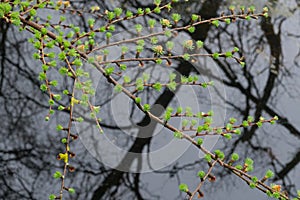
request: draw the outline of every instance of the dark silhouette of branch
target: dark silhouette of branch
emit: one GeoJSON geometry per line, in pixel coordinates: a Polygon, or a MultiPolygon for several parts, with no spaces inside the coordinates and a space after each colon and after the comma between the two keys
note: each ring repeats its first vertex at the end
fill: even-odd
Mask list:
{"type": "MultiPolygon", "coordinates": [[[[125,172],[120,171],[113,169],[111,173],[105,178],[97,189],[93,192],[92,200],[98,200],[102,198],[108,190],[114,186],[118,186],[125,172]]],[[[130,148],[129,152],[133,152],[138,153],[142,152],[145,147],[150,144],[152,138],[150,137],[147,138],[139,137],[145,134],[150,136],[154,131],[156,123],[152,123],[148,126],[147,133],[139,131],[134,143],[130,148]]],[[[217,12],[221,2],[211,1],[213,0],[209,0],[204,2],[200,11],[199,12],[202,16],[206,18],[210,18],[216,16],[216,12],[217,12]]],[[[155,104],[158,104],[166,108],[173,98],[175,94],[166,88],[164,91],[158,98],[155,102],[155,104]]],[[[206,25],[196,29],[195,33],[191,35],[195,40],[200,40],[204,41],[207,36],[208,30],[209,32],[210,25],[206,24],[206,25]]],[[[181,60],[181,62],[176,69],[177,72],[181,74],[186,76],[192,71],[193,65],[188,62],[181,60]]],[[[138,158],[130,156],[127,154],[120,163],[119,166],[121,166],[129,169],[134,159],[138,159],[138,158]]],[[[148,116],[145,116],[140,123],[142,125],[144,121],[149,122],[148,116]]],[[[158,116],[163,113],[154,113],[158,116]]]]}

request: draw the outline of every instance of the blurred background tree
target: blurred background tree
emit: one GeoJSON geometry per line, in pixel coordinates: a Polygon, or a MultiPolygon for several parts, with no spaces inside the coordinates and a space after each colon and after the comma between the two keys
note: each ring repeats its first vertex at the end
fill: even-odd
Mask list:
{"type": "MultiPolygon", "coordinates": [[[[257,120],[261,116],[270,117],[279,116],[279,122],[274,126],[258,129],[257,127],[245,128],[241,137],[236,137],[229,141],[219,140],[215,148],[221,149],[228,155],[233,152],[239,152],[241,157],[252,157],[256,163],[255,173],[262,176],[267,168],[275,171],[274,180],[290,193],[296,195],[296,190],[299,186],[300,173],[299,169],[300,155],[299,146],[300,132],[298,112],[300,114],[299,97],[299,68],[300,60],[299,41],[300,35],[299,14],[299,1],[216,1],[208,0],[196,1],[192,0],[187,2],[181,1],[173,7],[173,12],[181,13],[182,19],[179,26],[188,24],[190,15],[195,12],[205,19],[218,16],[231,5],[242,6],[254,5],[259,10],[268,5],[271,12],[269,18],[256,21],[238,21],[228,26],[223,24],[217,28],[209,24],[201,26],[192,33],[187,32],[185,37],[204,41],[204,50],[209,53],[218,52],[235,47],[240,49],[239,53],[245,57],[245,66],[242,70],[238,65],[226,60],[213,60],[209,58],[198,58],[204,67],[196,69],[191,63],[179,60],[173,68],[182,75],[200,74],[204,79],[214,73],[209,71],[209,65],[216,65],[222,76],[215,78],[226,86],[226,118],[246,119],[251,114],[257,120]]],[[[59,162],[52,162],[62,146],[56,141],[60,136],[53,127],[62,122],[67,113],[57,112],[50,122],[43,121],[48,108],[48,96],[40,91],[39,73],[36,69],[40,64],[32,58],[33,49],[27,41],[29,33],[19,34],[17,28],[9,24],[0,22],[0,47],[0,81],[1,131],[0,156],[1,163],[0,196],[6,199],[44,199],[52,190],[59,191],[59,186],[52,177],[53,173],[60,168],[59,162]]],[[[177,161],[164,169],[144,174],[127,173],[108,168],[90,154],[82,143],[77,142],[75,148],[77,158],[73,160],[76,171],[65,180],[76,188],[76,194],[68,196],[65,199],[181,199],[185,196],[177,189],[180,182],[188,182],[190,186],[198,184],[195,175],[200,170],[208,167],[191,156],[193,150],[189,150],[177,161]]],[[[224,170],[216,171],[217,181],[212,184],[204,184],[205,199],[239,199],[242,194],[244,199],[267,199],[266,195],[255,190],[250,191],[248,186],[244,184],[224,170]]],[[[122,1],[107,0],[103,1],[71,1],[72,7],[76,9],[87,8],[98,5],[102,10],[112,10],[117,7],[134,11],[138,8],[153,7],[152,1],[122,1]]],[[[137,138],[121,145],[135,152],[147,152],[157,148],[155,136],[143,139],[137,138]]],[[[155,110],[159,115],[169,105],[177,104],[173,93],[165,89],[159,96],[149,92],[144,94],[152,97],[148,99],[154,104],[162,105],[162,108],[155,110]]],[[[137,19],[116,24],[117,31],[130,33],[136,22],[144,23],[150,18],[158,20],[169,15],[166,11],[137,19]]],[[[156,126],[150,123],[148,117],[133,109],[132,119],[133,123],[141,125],[136,134],[145,134],[145,130],[152,134],[156,126]]],[[[96,89],[101,96],[99,103],[105,112],[110,113],[110,102],[113,98],[106,88],[113,89],[107,83],[96,89]]],[[[101,124],[106,135],[117,135],[123,132],[109,116],[103,115],[101,124]]],[[[79,23],[84,31],[88,31],[88,16],[68,14],[66,21],[79,23]]],[[[198,99],[205,98],[206,94],[201,94],[198,99]]],[[[65,89],[57,87],[57,92],[65,89]]],[[[132,163],[137,158],[131,158],[132,163]]],[[[62,80],[67,84],[69,80],[62,80]]],[[[105,38],[96,38],[100,41],[105,38]]]]}

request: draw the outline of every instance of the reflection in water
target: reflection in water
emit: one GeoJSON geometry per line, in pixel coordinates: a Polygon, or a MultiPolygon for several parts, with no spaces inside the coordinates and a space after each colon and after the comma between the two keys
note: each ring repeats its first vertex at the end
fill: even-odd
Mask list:
{"type": "MultiPolygon", "coordinates": [[[[240,21],[229,26],[222,26],[217,29],[208,25],[202,26],[190,35],[192,39],[205,41],[205,49],[208,53],[229,49],[237,46],[245,57],[246,66],[242,69],[229,61],[221,59],[215,61],[222,76],[213,78],[225,85],[227,97],[223,99],[226,103],[227,117],[235,117],[239,119],[246,119],[248,115],[252,115],[256,120],[261,116],[270,117],[277,115],[280,119],[277,125],[260,129],[256,127],[245,128],[241,137],[235,137],[230,141],[219,140],[217,147],[225,151],[227,156],[233,152],[237,152],[243,157],[253,157],[256,163],[255,173],[262,176],[267,168],[273,169],[276,173],[275,181],[291,193],[295,194],[295,190],[300,184],[295,178],[300,175],[299,171],[300,153],[298,149],[299,145],[300,131],[298,116],[299,111],[299,95],[297,87],[300,83],[297,78],[298,72],[295,64],[299,63],[299,44],[299,23],[298,19],[299,11],[294,8],[290,8],[290,15],[283,17],[277,15],[259,22],[251,22],[240,21]],[[257,55],[257,51],[263,52],[257,55]]],[[[1,34],[0,56],[1,62],[0,90],[1,122],[0,165],[1,183],[0,196],[6,199],[43,199],[52,191],[57,191],[59,186],[57,181],[51,177],[54,172],[61,169],[59,162],[55,162],[55,156],[62,146],[57,142],[61,135],[55,131],[56,119],[47,123],[43,121],[47,108],[47,95],[36,92],[39,91],[38,73],[35,62],[31,60],[31,49],[27,43],[27,35],[14,35],[15,29],[2,22],[0,26],[1,34]]],[[[187,151],[176,161],[167,167],[148,174],[138,174],[110,169],[98,160],[93,158],[82,143],[76,142],[76,159],[72,160],[77,171],[66,181],[73,184],[77,192],[75,195],[65,197],[68,199],[178,199],[180,194],[177,189],[180,182],[185,182],[195,188],[198,182],[195,175],[199,170],[208,169],[198,158],[197,152],[192,147],[187,151]]],[[[146,130],[137,126],[135,134],[142,137],[128,137],[121,141],[116,141],[125,146],[132,152],[147,152],[158,146],[153,138],[143,136],[153,134],[156,123],[146,130]]],[[[205,19],[213,16],[217,16],[220,11],[221,1],[192,1],[188,6],[192,13],[198,13],[205,19]]],[[[185,75],[200,73],[203,77],[213,77],[209,67],[205,70],[197,69],[190,63],[179,60],[174,69],[179,73],[185,75]]],[[[159,95],[152,94],[153,104],[158,104],[165,108],[176,103],[175,93],[166,90],[159,95]]],[[[106,134],[114,136],[123,134],[109,116],[102,116],[106,134]]],[[[221,170],[213,172],[218,175],[216,184],[220,184],[226,190],[225,183],[230,187],[236,183],[240,184],[240,180],[231,180],[226,172],[221,170]]],[[[123,159],[119,164],[121,168],[135,166],[142,168],[140,158],[128,155],[124,155],[123,159]]],[[[133,123],[140,125],[149,124],[149,118],[134,110],[132,115],[133,123]]],[[[104,112],[110,113],[104,100],[110,100],[111,95],[106,92],[109,86],[97,88],[102,95],[102,102],[97,102],[103,106],[104,112]]],[[[227,199],[222,196],[222,191],[210,193],[211,189],[207,186],[205,196],[215,199],[227,199]]],[[[138,1],[125,1],[127,6],[141,6],[138,1]]],[[[59,113],[54,116],[63,123],[65,113],[59,113]]],[[[101,7],[107,8],[107,1],[99,3],[101,7]]],[[[211,67],[211,60],[201,60],[211,67]]],[[[237,196],[230,199],[237,199],[240,194],[237,188],[237,196]]],[[[91,141],[97,143],[97,137],[91,141]]],[[[205,95],[199,96],[205,100],[205,95]]],[[[75,18],[70,20],[82,20],[75,18]]]]}

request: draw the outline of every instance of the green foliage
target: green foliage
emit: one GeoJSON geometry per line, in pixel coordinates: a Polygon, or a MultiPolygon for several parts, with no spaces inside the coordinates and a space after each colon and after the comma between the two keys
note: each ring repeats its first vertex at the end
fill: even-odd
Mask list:
{"type": "Polygon", "coordinates": [[[49,200],[55,200],[56,198],[57,197],[53,194],[52,194],[50,195],[49,196],[49,200]]]}
{"type": "Polygon", "coordinates": [[[167,84],[168,89],[172,91],[175,91],[177,86],[177,83],[175,81],[171,81],[171,82],[167,84]]]}
{"type": "Polygon", "coordinates": [[[206,154],[204,157],[204,158],[207,162],[211,162],[212,158],[210,154],[206,154]]]}
{"type": "Polygon", "coordinates": [[[62,138],[61,141],[64,145],[65,144],[67,143],[67,138],[62,138]]]}
{"type": "Polygon", "coordinates": [[[128,76],[124,76],[123,79],[124,79],[124,83],[130,83],[131,82],[131,78],[128,76]]]}
{"type": "Polygon", "coordinates": [[[249,126],[249,122],[245,120],[242,122],[242,126],[244,127],[248,127],[249,126]]]}
{"type": "Polygon", "coordinates": [[[229,51],[225,53],[225,57],[228,58],[232,58],[233,54],[232,56],[232,52],[229,51]]]}
{"type": "Polygon", "coordinates": [[[122,86],[119,84],[118,84],[114,87],[114,91],[118,93],[122,92],[122,86]]]}
{"type": "Polygon", "coordinates": [[[186,184],[183,183],[179,185],[179,190],[183,192],[187,192],[188,191],[188,187],[187,184],[186,184]]]}
{"type": "Polygon", "coordinates": [[[136,24],[135,27],[136,31],[139,33],[142,31],[143,27],[141,24],[136,24]]]}
{"type": "Polygon", "coordinates": [[[135,100],[135,102],[139,104],[141,102],[141,98],[140,97],[136,97],[135,100]]]}
{"type": "Polygon", "coordinates": [[[228,19],[224,19],[225,22],[228,26],[231,22],[230,18],[226,18],[228,19]]]}
{"type": "Polygon", "coordinates": [[[73,188],[69,188],[69,190],[68,190],[70,194],[74,194],[75,193],[75,189],[73,188]]]}
{"type": "Polygon", "coordinates": [[[258,178],[255,176],[254,175],[251,179],[254,183],[258,182],[258,178]]]}
{"type": "Polygon", "coordinates": [[[198,126],[197,129],[197,133],[199,133],[203,131],[204,130],[203,126],[198,126]]]}
{"type": "Polygon", "coordinates": [[[233,153],[231,156],[231,158],[233,161],[237,161],[239,159],[239,155],[237,153],[233,153]]]}
{"type": "Polygon", "coordinates": [[[215,59],[218,59],[219,57],[219,53],[213,53],[212,57],[215,59]]]}
{"type": "Polygon", "coordinates": [[[105,69],[105,73],[108,77],[109,76],[114,72],[115,68],[112,66],[108,67],[105,69]]]}
{"type": "Polygon", "coordinates": [[[215,150],[214,152],[217,157],[218,158],[222,160],[226,157],[225,156],[224,152],[223,152],[219,150],[215,150]]]}
{"type": "Polygon", "coordinates": [[[173,112],[173,108],[169,107],[167,107],[164,117],[164,119],[167,123],[168,120],[170,120],[172,112],[173,112]]]}
{"type": "Polygon", "coordinates": [[[202,138],[198,138],[197,140],[197,144],[200,145],[204,144],[203,143],[203,139],[202,138]]]}
{"type": "Polygon", "coordinates": [[[155,14],[156,12],[158,15],[161,11],[162,10],[158,7],[157,7],[153,10],[155,14]]]}
{"type": "Polygon", "coordinates": [[[239,170],[242,170],[243,168],[243,166],[241,165],[236,165],[235,168],[239,170]]]}
{"type": "Polygon", "coordinates": [[[251,189],[252,189],[256,188],[256,184],[252,182],[249,184],[249,185],[251,189]]]}
{"type": "Polygon", "coordinates": [[[148,22],[148,26],[149,24],[150,28],[154,28],[155,24],[156,24],[156,20],[152,19],[149,19],[148,22]]]}
{"type": "Polygon", "coordinates": [[[262,125],[262,122],[258,121],[260,122],[258,122],[255,124],[259,127],[262,127],[263,123],[262,125]]]}
{"type": "Polygon", "coordinates": [[[182,56],[183,58],[183,59],[187,61],[190,60],[190,54],[186,53],[182,56]]]}
{"type": "Polygon", "coordinates": [[[174,137],[180,139],[184,138],[183,137],[182,133],[177,131],[174,132],[174,137]]]}
{"type": "Polygon", "coordinates": [[[115,17],[115,13],[113,12],[107,12],[107,17],[109,21],[112,21],[115,17]]]}
{"type": "Polygon", "coordinates": [[[153,86],[152,86],[155,90],[160,91],[162,88],[162,84],[159,82],[155,82],[157,83],[153,84],[153,86]]]}
{"type": "Polygon", "coordinates": [[[250,158],[246,158],[245,160],[245,164],[249,165],[253,165],[254,161],[250,158]]]}
{"type": "Polygon", "coordinates": [[[274,176],[274,172],[271,170],[267,170],[267,171],[265,175],[266,178],[272,178],[274,176]]]}
{"type": "Polygon", "coordinates": [[[125,15],[126,15],[127,18],[129,18],[133,17],[133,13],[131,11],[127,10],[125,15]]]}
{"type": "Polygon", "coordinates": [[[238,52],[239,50],[239,48],[238,47],[234,47],[233,52],[238,52]]]}
{"type": "Polygon", "coordinates": [[[203,47],[203,41],[197,40],[199,41],[196,41],[197,48],[199,49],[203,47]]]}
{"type": "Polygon", "coordinates": [[[144,89],[144,82],[142,78],[138,78],[136,81],[136,90],[141,91],[145,90],[144,89]]]}
{"type": "Polygon", "coordinates": [[[63,177],[62,176],[61,172],[57,171],[53,174],[53,177],[56,179],[63,177]]]}
{"type": "Polygon", "coordinates": [[[229,133],[225,134],[224,133],[224,137],[229,140],[232,139],[232,135],[229,133]]]}
{"type": "Polygon", "coordinates": [[[142,8],[138,8],[137,13],[137,15],[143,15],[144,14],[144,10],[142,8]]]}
{"type": "Polygon", "coordinates": [[[214,26],[218,27],[219,25],[219,21],[218,20],[214,20],[211,22],[214,26]]]}
{"type": "Polygon", "coordinates": [[[188,28],[188,30],[190,33],[194,33],[195,32],[195,28],[196,27],[192,26],[188,28]]]}
{"type": "Polygon", "coordinates": [[[58,124],[56,128],[57,131],[59,131],[63,130],[63,126],[60,124],[58,124]]]}
{"type": "Polygon", "coordinates": [[[182,122],[182,126],[183,128],[187,126],[189,123],[190,122],[186,119],[183,119],[182,122]]]}
{"type": "Polygon", "coordinates": [[[185,113],[187,117],[192,117],[193,116],[192,109],[192,108],[188,106],[188,107],[185,108],[185,113]]]}
{"type": "Polygon", "coordinates": [[[204,171],[200,171],[197,173],[198,174],[196,175],[202,179],[205,177],[206,173],[204,171]]]}
{"type": "Polygon", "coordinates": [[[161,4],[161,0],[154,0],[153,4],[157,6],[157,7],[161,4]]]}
{"type": "Polygon", "coordinates": [[[172,50],[174,46],[174,42],[170,41],[167,41],[166,46],[168,51],[171,51],[172,50]]]}
{"type": "Polygon", "coordinates": [[[177,13],[173,13],[171,17],[172,17],[172,20],[176,23],[181,19],[181,15],[177,13]]]}
{"type": "Polygon", "coordinates": [[[241,130],[239,128],[234,130],[233,129],[233,133],[237,134],[238,135],[239,135],[241,134],[241,130]]]}
{"type": "MultiPolygon", "coordinates": [[[[178,32],[195,33],[196,28],[201,28],[201,24],[209,24],[216,27],[229,25],[238,19],[245,20],[255,19],[259,16],[268,17],[268,9],[264,8],[262,13],[254,14],[256,9],[253,5],[248,8],[240,7],[240,14],[235,14],[236,7],[230,6],[231,15],[226,15],[202,21],[200,16],[196,14],[191,15],[190,23],[184,27],[177,27],[183,17],[178,13],[171,13],[165,18],[147,18],[161,13],[165,10],[169,12],[178,0],[174,0],[164,5],[161,0],[154,0],[152,8],[137,8],[134,12],[120,8],[116,8],[102,12],[100,6],[92,6],[84,11],[84,15],[80,8],[74,8],[70,1],[45,2],[35,1],[13,1],[0,2],[0,18],[2,23],[9,23],[19,26],[20,30],[28,30],[32,35],[28,41],[36,49],[32,56],[36,61],[41,62],[41,71],[38,78],[41,82],[40,89],[49,95],[49,111],[45,118],[48,122],[55,109],[55,103],[62,100],[62,93],[68,101],[66,105],[60,105],[56,108],[61,112],[67,112],[71,115],[68,125],[57,124],[56,130],[70,134],[74,122],[82,122],[84,118],[71,116],[75,106],[86,106],[90,108],[90,117],[95,120],[100,133],[103,132],[96,114],[100,112],[100,107],[92,105],[90,99],[95,93],[92,82],[86,80],[90,74],[84,69],[83,64],[87,62],[101,72],[109,83],[113,85],[115,92],[125,92],[139,107],[143,111],[150,115],[151,108],[150,104],[141,104],[141,98],[137,95],[153,90],[160,91],[164,88],[174,91],[181,85],[198,86],[205,88],[212,86],[213,82],[200,83],[197,75],[180,76],[180,83],[176,78],[176,73],[171,73],[167,82],[163,83],[158,80],[150,82],[150,74],[144,72],[131,80],[131,76],[123,75],[128,71],[127,67],[138,66],[142,67],[151,62],[165,66],[165,62],[171,66],[173,60],[182,60],[194,62],[196,56],[202,56],[211,57],[218,62],[223,58],[234,60],[243,67],[246,65],[243,59],[236,56],[240,48],[234,47],[232,51],[220,52],[209,54],[200,54],[205,43],[199,40],[195,42],[190,39],[180,42],[185,51],[179,55],[172,55],[175,45],[171,40],[178,32]],[[126,20],[134,20],[135,35],[144,36],[137,38],[129,38],[113,43],[113,37],[118,29],[118,23],[126,20]],[[69,10],[75,13],[80,12],[82,16],[88,16],[84,31],[76,24],[67,24],[69,10]],[[55,70],[66,79],[74,81],[72,88],[53,88],[58,85],[58,81],[54,79],[52,75],[55,70]],[[38,15],[46,7],[55,11],[59,11],[58,22],[53,23],[52,15],[48,15],[45,22],[41,21],[38,15]],[[142,31],[149,25],[151,34],[142,35],[142,31]],[[159,21],[162,31],[158,34],[154,28],[159,21]],[[106,38],[106,44],[102,46],[96,38],[106,38]],[[109,57],[115,53],[119,53],[120,57],[114,60],[109,57]],[[153,51],[154,55],[145,57],[146,53],[149,49],[153,51]],[[109,48],[118,46],[119,52],[115,52],[109,48]],[[75,98],[74,93],[78,91],[83,95],[75,98]],[[161,37],[171,39],[165,42],[161,41],[161,37]],[[147,24],[143,24],[142,18],[147,19],[147,24]],[[95,56],[90,56],[89,53],[95,53],[95,56]],[[133,48],[128,44],[135,44],[133,48]],[[131,56],[133,51],[136,56],[131,56]]],[[[213,111],[193,113],[192,107],[187,106],[184,110],[180,105],[172,115],[174,109],[168,106],[163,117],[156,116],[152,119],[173,131],[175,138],[188,140],[206,154],[204,158],[211,168],[214,160],[225,167],[225,153],[215,149],[214,154],[204,148],[202,135],[213,135],[218,134],[228,139],[241,134],[240,128],[256,125],[260,127],[267,122],[273,125],[278,119],[277,115],[268,121],[262,117],[254,123],[254,118],[250,116],[239,125],[237,125],[237,119],[231,117],[225,127],[213,127],[213,111]],[[182,121],[182,131],[177,131],[168,121],[173,117],[185,117],[182,121]],[[186,131],[197,132],[193,135],[188,135],[186,131]]],[[[66,151],[59,154],[59,159],[63,161],[65,169],[73,168],[69,164],[69,155],[73,155],[70,150],[72,135],[64,135],[60,141],[66,151]]],[[[253,170],[253,160],[247,157],[243,165],[237,165],[234,167],[246,173],[253,170]]],[[[57,171],[52,175],[56,179],[65,179],[66,172],[57,171]]],[[[251,188],[256,188],[259,181],[254,175],[248,183],[251,188]]],[[[228,164],[231,165],[240,158],[238,153],[233,153],[228,164]]],[[[71,194],[75,193],[75,189],[71,187],[66,187],[63,180],[61,189],[67,191],[71,194]]],[[[180,191],[190,194],[187,184],[179,184],[180,191]]],[[[280,192],[273,192],[268,190],[267,195],[277,198],[281,196],[280,192]]],[[[273,177],[274,173],[268,170],[262,180],[273,177]]],[[[202,179],[207,175],[204,171],[199,171],[197,175],[202,179]]],[[[48,199],[57,199],[62,197],[51,194],[48,199]]],[[[60,191],[60,195],[64,192],[60,191]]]]}
{"type": "Polygon", "coordinates": [[[183,109],[180,105],[179,107],[177,107],[176,113],[178,114],[182,113],[183,109]]]}
{"type": "Polygon", "coordinates": [[[0,3],[0,18],[2,18],[9,13],[12,9],[11,5],[8,3],[0,3]]]}
{"type": "Polygon", "coordinates": [[[145,112],[149,112],[151,107],[150,106],[149,104],[145,104],[144,103],[143,108],[145,112]]]}
{"type": "Polygon", "coordinates": [[[195,14],[192,14],[191,19],[193,21],[197,21],[199,18],[199,16],[195,14]]]}
{"type": "Polygon", "coordinates": [[[119,15],[121,15],[123,11],[122,8],[115,8],[114,11],[114,13],[117,18],[121,16],[119,15]]]}

